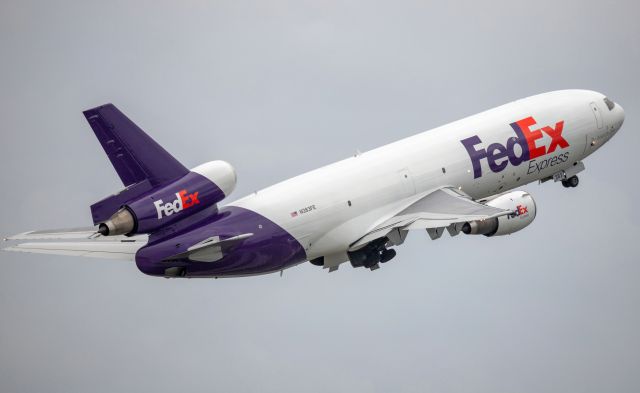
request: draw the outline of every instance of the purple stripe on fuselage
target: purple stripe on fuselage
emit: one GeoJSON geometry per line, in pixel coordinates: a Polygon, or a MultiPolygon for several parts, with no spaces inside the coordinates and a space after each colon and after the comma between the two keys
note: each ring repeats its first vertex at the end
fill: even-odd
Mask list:
{"type": "Polygon", "coordinates": [[[138,251],[136,255],[136,264],[143,273],[163,277],[166,269],[172,267],[186,267],[186,277],[217,277],[260,274],[281,270],[307,260],[304,249],[294,237],[272,221],[250,210],[234,206],[229,206],[221,209],[193,226],[178,231],[174,236],[157,239],[151,236],[149,244],[138,251]],[[193,245],[211,237],[218,236],[223,239],[253,232],[253,235],[223,252],[223,258],[214,262],[196,262],[186,259],[164,261],[172,256],[185,252],[193,245]]]}

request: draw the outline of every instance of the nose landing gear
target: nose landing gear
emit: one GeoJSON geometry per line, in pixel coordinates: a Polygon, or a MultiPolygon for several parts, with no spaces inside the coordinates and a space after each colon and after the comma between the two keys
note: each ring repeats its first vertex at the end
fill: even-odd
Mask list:
{"type": "Polygon", "coordinates": [[[579,178],[575,175],[565,180],[562,180],[562,185],[566,188],[574,188],[578,186],[579,182],[579,178]]]}

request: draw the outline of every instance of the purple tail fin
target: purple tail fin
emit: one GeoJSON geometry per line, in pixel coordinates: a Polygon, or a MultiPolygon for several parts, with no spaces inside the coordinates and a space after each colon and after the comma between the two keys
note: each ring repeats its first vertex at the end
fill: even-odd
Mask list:
{"type": "Polygon", "coordinates": [[[106,104],[83,112],[86,118],[107,155],[118,175],[126,187],[123,191],[94,203],[91,207],[92,217],[95,224],[106,220],[124,204],[154,189],[189,173],[187,169],[112,104],[106,104]]]}
{"type": "Polygon", "coordinates": [[[90,125],[123,183],[127,186],[147,180],[154,187],[183,176],[189,172],[185,167],[165,150],[112,104],[106,104],[83,112],[90,125]]]}

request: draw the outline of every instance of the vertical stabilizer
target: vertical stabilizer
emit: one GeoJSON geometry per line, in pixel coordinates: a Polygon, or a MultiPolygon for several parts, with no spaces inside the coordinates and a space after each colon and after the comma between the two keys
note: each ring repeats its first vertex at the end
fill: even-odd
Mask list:
{"type": "Polygon", "coordinates": [[[189,170],[185,167],[112,104],[106,104],[83,112],[90,125],[126,189],[115,195],[107,197],[91,206],[92,217],[95,225],[107,219],[122,206],[131,200],[188,174],[189,170]]]}
{"type": "Polygon", "coordinates": [[[185,167],[112,104],[106,104],[83,112],[86,118],[125,187],[148,180],[151,186],[157,186],[185,175],[189,171],[185,167]]]}

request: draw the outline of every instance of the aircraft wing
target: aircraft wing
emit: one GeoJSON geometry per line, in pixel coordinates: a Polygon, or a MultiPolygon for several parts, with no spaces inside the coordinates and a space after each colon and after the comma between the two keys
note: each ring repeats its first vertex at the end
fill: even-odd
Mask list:
{"type": "Polygon", "coordinates": [[[426,229],[432,239],[438,239],[446,228],[453,237],[459,233],[464,223],[471,221],[487,219],[512,214],[513,211],[488,206],[472,200],[470,196],[452,187],[444,187],[428,193],[405,206],[391,217],[384,219],[378,223],[365,235],[351,245],[349,250],[356,250],[372,241],[387,236],[394,245],[400,245],[409,230],[426,229]]]}
{"type": "Polygon", "coordinates": [[[15,244],[3,249],[9,251],[58,255],[93,257],[134,261],[137,250],[147,243],[148,237],[143,235],[129,237],[123,236],[115,236],[105,237],[96,232],[95,227],[34,231],[21,233],[4,239],[5,241],[24,240],[32,241],[49,240],[45,242],[30,242],[15,244]]]}

